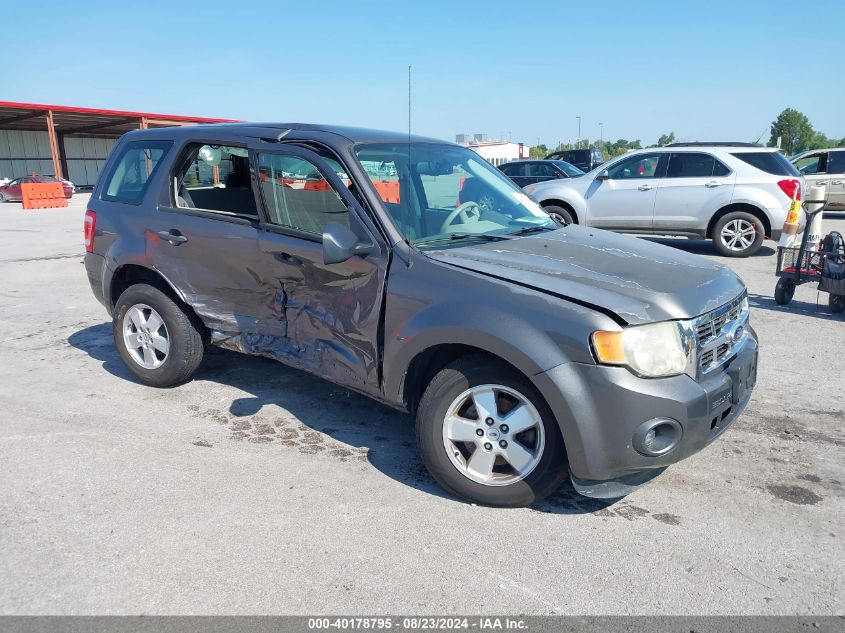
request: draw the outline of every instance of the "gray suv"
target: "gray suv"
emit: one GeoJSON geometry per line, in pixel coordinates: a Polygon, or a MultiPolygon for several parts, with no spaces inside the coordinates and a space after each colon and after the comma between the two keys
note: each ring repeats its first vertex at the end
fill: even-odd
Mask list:
{"type": "Polygon", "coordinates": [[[94,293],[112,317],[115,343],[125,365],[145,384],[163,388],[185,381],[198,369],[207,345],[270,357],[416,415],[417,440],[429,473],[449,492],[482,504],[512,506],[529,504],[554,491],[568,474],[579,493],[596,497],[617,498],[710,443],[734,421],[748,402],[756,377],[757,341],[749,322],[745,286],[727,267],[663,246],[591,228],[558,226],[501,173],[469,149],[435,140],[379,131],[294,124],[228,124],[136,131],[123,136],[108,158],[85,215],[86,270],[94,293]],[[482,210],[479,198],[496,201],[482,210]]]}

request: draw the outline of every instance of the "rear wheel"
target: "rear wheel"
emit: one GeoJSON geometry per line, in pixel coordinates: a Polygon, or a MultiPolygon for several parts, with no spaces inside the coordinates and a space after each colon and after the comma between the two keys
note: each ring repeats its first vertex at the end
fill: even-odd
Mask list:
{"type": "Polygon", "coordinates": [[[184,382],[196,371],[203,357],[204,347],[202,336],[197,325],[186,311],[160,290],[147,284],[136,284],[125,290],[118,299],[114,312],[113,331],[116,346],[124,363],[143,383],[158,387],[168,387],[184,382]]]}
{"type": "Polygon", "coordinates": [[[533,386],[524,376],[502,364],[491,364],[489,357],[473,356],[455,361],[437,374],[426,389],[417,411],[417,438],[423,460],[429,471],[443,488],[455,495],[483,505],[500,506],[524,506],[543,498],[555,490],[567,474],[567,460],[562,438],[551,410],[533,386]]]}
{"type": "Polygon", "coordinates": [[[845,309],[845,295],[829,294],[829,307],[832,313],[842,313],[845,309]]]}
{"type": "Polygon", "coordinates": [[[561,226],[566,226],[575,223],[573,215],[571,211],[564,207],[556,205],[548,205],[543,207],[546,212],[548,213],[555,223],[561,226]]]}
{"type": "Polygon", "coordinates": [[[716,249],[721,255],[732,257],[747,257],[757,252],[761,246],[765,235],[765,229],[759,218],[747,212],[741,211],[735,211],[726,214],[718,220],[713,228],[712,238],[716,249]]]}
{"type": "Polygon", "coordinates": [[[7,198],[5,194],[1,192],[0,193],[0,203],[4,203],[7,202],[7,198]]]}
{"type": "Polygon", "coordinates": [[[775,300],[778,305],[788,305],[793,298],[796,286],[794,280],[781,277],[777,282],[774,295],[775,300]]]}

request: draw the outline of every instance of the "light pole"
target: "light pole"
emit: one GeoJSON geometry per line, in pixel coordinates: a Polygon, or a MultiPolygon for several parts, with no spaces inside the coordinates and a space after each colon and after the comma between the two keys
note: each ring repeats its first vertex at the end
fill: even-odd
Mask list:
{"type": "Polygon", "coordinates": [[[581,133],[581,116],[575,116],[578,121],[578,131],[577,142],[579,147],[580,147],[581,133]]]}
{"type": "Polygon", "coordinates": [[[602,145],[603,143],[603,123],[601,122],[599,122],[600,132],[600,141],[602,145]]]}

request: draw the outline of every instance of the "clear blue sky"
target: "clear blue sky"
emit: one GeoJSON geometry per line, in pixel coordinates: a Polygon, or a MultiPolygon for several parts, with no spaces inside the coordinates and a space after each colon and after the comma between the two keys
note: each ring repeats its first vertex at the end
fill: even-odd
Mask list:
{"type": "Polygon", "coordinates": [[[15,2],[4,10],[0,62],[3,78],[0,99],[247,119],[338,123],[407,130],[407,66],[413,66],[413,131],[453,141],[455,132],[486,132],[491,136],[551,145],[577,138],[577,115],[582,115],[582,136],[597,137],[603,121],[605,139],[639,139],[650,144],[663,132],[674,131],[680,139],[768,140],[770,123],[785,106],[805,112],[816,129],[836,138],[845,136],[845,52],[841,35],[845,19],[845,1],[800,2],[723,0],[662,2],[601,0],[597,2],[529,1],[284,1],[59,2],[48,0],[37,3],[15,2]]]}

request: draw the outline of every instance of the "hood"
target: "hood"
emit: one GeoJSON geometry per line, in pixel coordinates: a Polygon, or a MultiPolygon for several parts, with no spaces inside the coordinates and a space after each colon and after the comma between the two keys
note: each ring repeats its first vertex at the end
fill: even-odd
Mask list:
{"type": "Polygon", "coordinates": [[[602,312],[611,312],[626,324],[639,324],[665,320],[692,318],[719,307],[738,296],[744,289],[744,284],[730,269],[705,258],[645,240],[600,230],[571,225],[552,232],[507,240],[426,252],[434,260],[523,285],[589,306],[602,312]]]}

